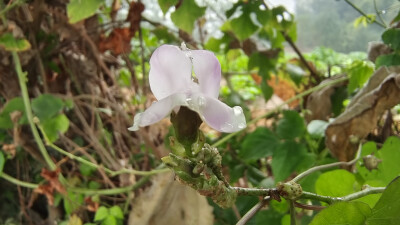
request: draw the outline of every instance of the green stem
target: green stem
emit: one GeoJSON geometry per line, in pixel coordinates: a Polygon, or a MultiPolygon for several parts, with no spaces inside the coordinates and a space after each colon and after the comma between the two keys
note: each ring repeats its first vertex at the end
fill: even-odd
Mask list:
{"type": "Polygon", "coordinates": [[[343,197],[333,197],[320,195],[313,193],[307,192],[303,192],[302,196],[298,199],[308,199],[315,200],[328,203],[329,204],[342,201],[350,201],[361,198],[368,195],[372,194],[376,194],[383,193],[386,188],[387,187],[367,187],[365,189],[355,193],[353,193],[343,197]]]}
{"type": "Polygon", "coordinates": [[[110,169],[84,159],[84,158],[80,157],[68,152],[61,148],[56,145],[49,140],[48,137],[43,128],[39,123],[38,126],[40,130],[45,141],[46,145],[52,148],[58,152],[68,157],[81,163],[96,169],[105,169],[103,170],[111,175],[109,176],[114,176],[122,174],[132,174],[144,176],[154,175],[156,174],[171,171],[167,168],[160,169],[148,171],[140,171],[132,169],[123,168],[117,171],[114,171],[110,169]]]}
{"type": "Polygon", "coordinates": [[[354,159],[348,162],[337,162],[329,164],[322,165],[313,167],[301,173],[291,180],[292,181],[296,183],[303,178],[309,175],[314,172],[327,169],[330,168],[340,166],[349,166],[354,164],[359,160],[361,153],[362,146],[360,143],[358,150],[354,159]]]}
{"type": "Polygon", "coordinates": [[[46,162],[48,167],[52,170],[56,170],[56,166],[50,157],[41,139],[38,131],[35,125],[31,106],[27,88],[26,83],[26,73],[23,72],[17,52],[13,51],[12,54],[13,59],[15,64],[15,69],[18,76],[19,84],[21,89],[21,93],[23,100],[26,113],[27,117],[32,133],[40,151],[46,162]]]}
{"type": "MultiPolygon", "coordinates": [[[[369,22],[371,22],[369,18],[367,14],[365,13],[359,8],[350,1],[349,0],[345,0],[346,3],[349,4],[349,5],[363,16],[366,17],[369,22]]],[[[386,28],[386,26],[380,22],[376,20],[372,21],[374,23],[375,23],[384,28],[386,28]]]]}
{"type": "Polygon", "coordinates": [[[7,174],[3,172],[0,174],[0,178],[1,177],[9,182],[19,186],[34,189],[39,187],[39,185],[37,184],[31,183],[19,180],[10,176],[7,174]]]}
{"type": "Polygon", "coordinates": [[[229,187],[233,190],[239,195],[254,196],[265,196],[270,195],[271,191],[276,191],[276,188],[272,188],[268,189],[269,188],[251,188],[233,187],[229,187]]]}
{"type": "Polygon", "coordinates": [[[375,11],[379,18],[381,22],[385,27],[386,29],[387,26],[383,18],[382,17],[382,16],[378,9],[376,2],[376,0],[374,0],[374,7],[375,11]]]}
{"type": "Polygon", "coordinates": [[[296,225],[296,217],[295,212],[294,201],[290,200],[289,202],[290,210],[290,216],[291,220],[290,218],[291,223],[289,224],[293,225],[296,225]]]}
{"type": "MultiPolygon", "coordinates": [[[[4,16],[5,13],[17,6],[23,3],[22,1],[18,0],[16,1],[14,1],[10,4],[0,11],[0,16],[4,16]]],[[[3,7],[4,5],[5,4],[1,4],[0,6],[3,7]]]]}
{"type": "MultiPolygon", "coordinates": [[[[284,102],[276,107],[276,108],[268,112],[263,115],[257,117],[248,122],[247,125],[250,125],[255,123],[261,119],[272,115],[279,111],[282,107],[298,99],[300,99],[309,94],[326,87],[332,85],[342,82],[349,79],[348,77],[344,77],[339,79],[333,80],[329,82],[324,83],[309,89],[289,99],[284,102]]],[[[224,143],[230,139],[231,138],[244,131],[244,128],[243,130],[233,133],[231,133],[225,136],[218,141],[213,144],[212,147],[216,147],[224,143]]]]}

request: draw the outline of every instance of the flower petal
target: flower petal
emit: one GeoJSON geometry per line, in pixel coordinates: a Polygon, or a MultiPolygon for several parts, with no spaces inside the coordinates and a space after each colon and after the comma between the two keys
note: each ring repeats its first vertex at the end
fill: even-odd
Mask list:
{"type": "Polygon", "coordinates": [[[164,98],[174,93],[183,92],[188,86],[192,82],[191,77],[192,65],[190,59],[178,47],[170,45],[163,45],[158,48],[155,51],[151,56],[150,63],[149,82],[151,90],[155,97],[159,100],[164,98]]]}
{"type": "Polygon", "coordinates": [[[198,111],[203,120],[211,127],[216,130],[229,133],[238,131],[246,127],[246,122],[244,114],[242,109],[239,105],[232,108],[215,98],[207,96],[198,96],[197,99],[198,107],[198,111]]]}
{"type": "Polygon", "coordinates": [[[159,121],[169,115],[174,108],[178,106],[183,106],[187,105],[185,95],[181,93],[176,93],[158,101],[154,103],[142,113],[136,114],[134,118],[134,123],[132,127],[128,128],[128,130],[133,131],[137,131],[140,127],[144,127],[150,125],[159,121]]]}
{"type": "Polygon", "coordinates": [[[201,93],[211,97],[217,98],[219,94],[221,75],[221,67],[219,62],[215,55],[212,52],[204,50],[192,50],[191,54],[193,58],[193,69],[196,76],[199,82],[200,89],[201,93]]]}

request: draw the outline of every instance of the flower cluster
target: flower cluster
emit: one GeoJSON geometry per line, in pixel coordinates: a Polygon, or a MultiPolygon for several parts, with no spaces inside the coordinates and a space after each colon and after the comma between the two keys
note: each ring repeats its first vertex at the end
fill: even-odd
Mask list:
{"type": "Polygon", "coordinates": [[[202,120],[214,129],[223,132],[236,132],[246,127],[246,121],[241,107],[237,106],[232,108],[218,100],[221,76],[221,67],[219,62],[216,57],[212,52],[204,50],[189,50],[184,44],[180,47],[169,45],[163,45],[156,49],[151,57],[150,61],[149,84],[152,92],[158,101],[153,103],[150,107],[143,112],[135,115],[133,126],[128,129],[134,131],[142,127],[150,125],[159,121],[169,115],[173,110],[177,112],[181,106],[185,106],[199,114],[202,120]]]}

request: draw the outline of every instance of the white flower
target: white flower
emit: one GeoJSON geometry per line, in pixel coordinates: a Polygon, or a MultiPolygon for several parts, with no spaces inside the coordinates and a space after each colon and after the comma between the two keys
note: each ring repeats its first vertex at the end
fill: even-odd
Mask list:
{"type": "Polygon", "coordinates": [[[133,126],[128,130],[135,131],[142,127],[150,125],[159,121],[169,115],[172,110],[178,110],[180,106],[185,106],[198,113],[203,121],[216,130],[223,132],[236,132],[246,127],[246,121],[241,107],[237,106],[232,108],[218,100],[221,76],[221,70],[220,63],[212,52],[204,50],[188,50],[184,44],[182,44],[182,49],[171,45],[163,45],[156,49],[151,57],[150,62],[149,82],[151,90],[158,101],[154,103],[142,113],[135,115],[133,126]],[[192,69],[195,75],[192,75],[192,69]]]}

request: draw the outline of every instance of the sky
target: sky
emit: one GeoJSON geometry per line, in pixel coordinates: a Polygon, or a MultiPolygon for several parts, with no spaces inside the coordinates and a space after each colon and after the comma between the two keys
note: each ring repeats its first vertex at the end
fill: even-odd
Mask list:
{"type": "Polygon", "coordinates": [[[285,6],[285,7],[290,13],[294,13],[295,11],[295,0],[266,0],[266,1],[269,5],[276,6],[281,5],[285,6]]]}

